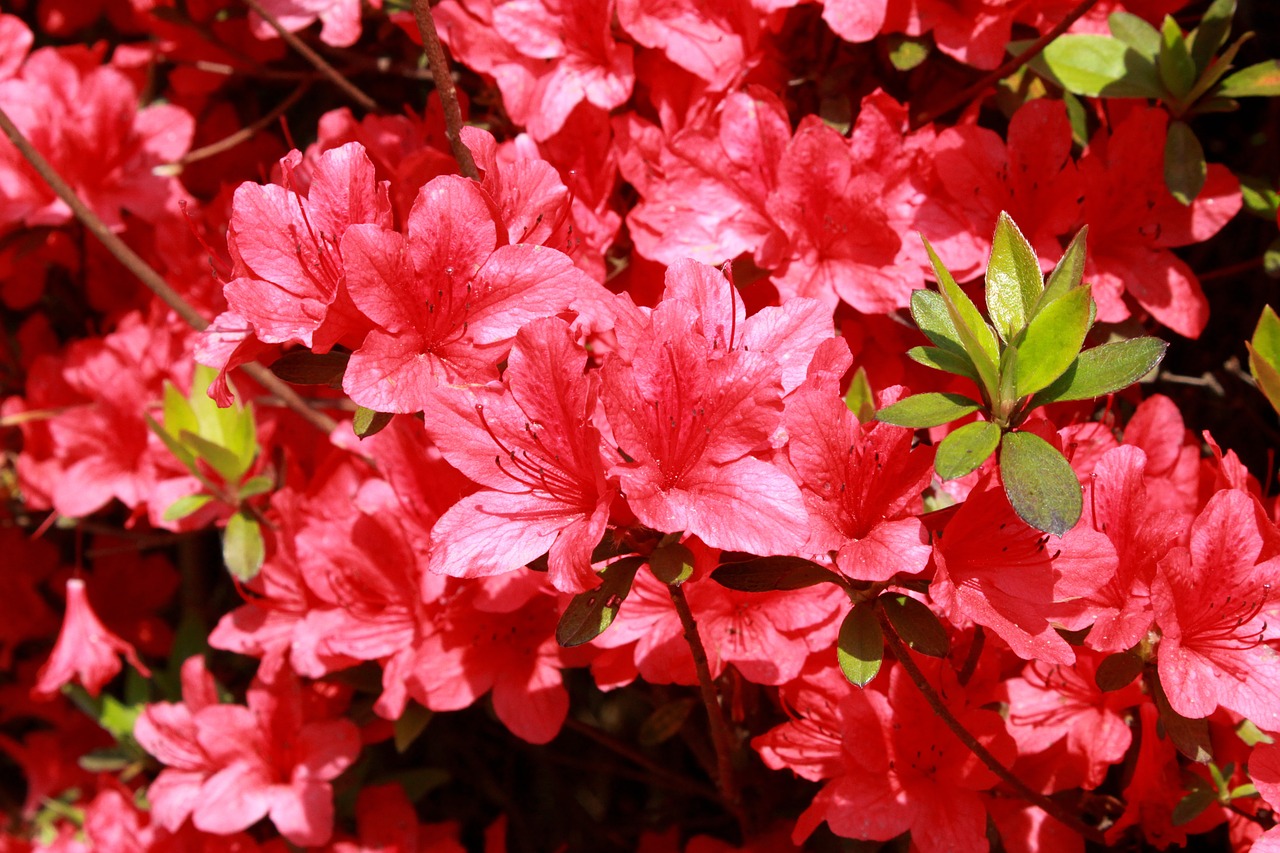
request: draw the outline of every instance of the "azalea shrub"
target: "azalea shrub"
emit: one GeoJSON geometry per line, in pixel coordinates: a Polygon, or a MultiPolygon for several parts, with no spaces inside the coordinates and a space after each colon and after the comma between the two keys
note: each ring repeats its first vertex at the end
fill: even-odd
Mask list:
{"type": "Polygon", "coordinates": [[[1280,517],[1274,453],[1280,441],[1280,320],[1268,304],[1280,272],[1280,18],[1260,0],[662,0],[14,0],[0,15],[0,441],[0,545],[0,851],[840,851],[1280,850],[1280,517]]]}

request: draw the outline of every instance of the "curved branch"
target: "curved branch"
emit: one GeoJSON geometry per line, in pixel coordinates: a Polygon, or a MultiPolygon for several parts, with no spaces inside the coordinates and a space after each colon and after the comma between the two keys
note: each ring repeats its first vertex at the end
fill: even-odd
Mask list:
{"type": "Polygon", "coordinates": [[[964,727],[942,700],[910,655],[881,605],[877,601],[876,610],[885,639],[899,663],[934,711],[970,751],[993,773],[1012,788],[1019,797],[1043,810],[1052,817],[1087,839],[1102,844],[1106,843],[1104,834],[1098,829],[1086,823],[1077,815],[1058,802],[1030,788],[1006,767],[964,727]]]}
{"type": "Polygon", "coordinates": [[[191,151],[177,161],[177,165],[185,166],[229,150],[250,139],[275,121],[302,98],[313,83],[309,80],[304,80],[282,101],[270,111],[253,123],[217,141],[191,151]]]}
{"type": "Polygon", "coordinates": [[[449,66],[433,20],[428,0],[413,0],[413,11],[433,79],[444,109],[447,136],[461,173],[472,180],[479,180],[479,173],[471,153],[462,141],[460,133],[463,125],[460,107],[449,66]]]}

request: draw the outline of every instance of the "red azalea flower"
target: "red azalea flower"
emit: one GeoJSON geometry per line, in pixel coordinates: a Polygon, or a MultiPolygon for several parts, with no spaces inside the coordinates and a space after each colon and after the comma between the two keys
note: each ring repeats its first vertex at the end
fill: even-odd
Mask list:
{"type": "Polygon", "coordinates": [[[150,677],[150,671],[138,658],[133,646],[109,631],[96,616],[87,597],[84,580],[71,577],[66,584],[66,608],[63,625],[52,653],[38,675],[32,694],[42,697],[52,697],[66,684],[78,680],[92,696],[97,696],[105,684],[123,668],[118,656],[122,654],[144,677],[150,677]]]}

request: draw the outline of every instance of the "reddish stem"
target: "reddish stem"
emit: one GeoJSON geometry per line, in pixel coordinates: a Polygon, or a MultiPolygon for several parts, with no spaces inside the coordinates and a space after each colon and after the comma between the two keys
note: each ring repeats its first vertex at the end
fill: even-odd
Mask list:
{"type": "Polygon", "coordinates": [[[885,639],[898,662],[935,712],[964,745],[990,770],[1013,789],[1020,798],[1040,808],[1052,817],[1087,839],[1102,844],[1106,843],[1105,836],[1100,830],[1084,822],[1081,818],[1059,803],[1030,788],[1008,769],[965,728],[946,705],[911,657],[884,610],[877,601],[876,609],[885,639]]]}
{"type": "Polygon", "coordinates": [[[461,174],[473,180],[479,180],[479,173],[471,153],[460,138],[463,124],[459,102],[449,65],[430,10],[429,0],[414,0],[413,9],[425,52],[435,85],[443,106],[447,135],[461,174]]]}

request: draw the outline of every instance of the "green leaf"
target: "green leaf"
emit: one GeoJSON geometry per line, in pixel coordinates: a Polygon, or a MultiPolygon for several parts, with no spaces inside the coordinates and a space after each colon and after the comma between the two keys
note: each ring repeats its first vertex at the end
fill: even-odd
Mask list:
{"type": "Polygon", "coordinates": [[[136,719],[141,715],[142,705],[125,705],[108,694],[103,697],[102,709],[97,721],[100,726],[118,741],[127,737],[131,737],[136,719]]]}
{"type": "Polygon", "coordinates": [[[1004,435],[1001,444],[999,460],[1005,491],[1015,512],[1030,525],[1041,531],[1061,536],[1076,525],[1082,510],[1082,491],[1078,480],[1068,461],[1045,440],[1030,432],[1011,432],[1004,435]]]}
{"type": "Polygon", "coordinates": [[[665,584],[672,586],[680,585],[692,576],[694,569],[694,556],[688,547],[676,542],[656,548],[650,556],[649,562],[650,568],[656,578],[665,584]]]}
{"type": "Polygon", "coordinates": [[[176,521],[187,517],[198,511],[214,499],[209,494],[190,494],[182,497],[173,502],[164,512],[163,517],[164,521],[176,521]]]}
{"type": "Polygon", "coordinates": [[[879,673],[883,659],[883,633],[873,607],[866,603],[854,607],[844,619],[839,630],[837,645],[837,657],[841,671],[849,682],[859,687],[864,687],[879,673]]]}
{"type": "Polygon", "coordinates": [[[1079,97],[1068,91],[1063,90],[1062,99],[1065,105],[1072,134],[1072,141],[1074,145],[1082,149],[1089,143],[1089,113],[1079,97]]]}
{"type": "Polygon", "coordinates": [[[949,651],[949,640],[947,632],[939,619],[927,605],[905,594],[885,592],[876,601],[883,610],[894,630],[907,646],[918,653],[937,658],[945,658],[949,651]]]}
{"type": "Polygon", "coordinates": [[[272,477],[265,475],[257,475],[243,482],[237,490],[237,494],[240,499],[247,499],[271,491],[275,485],[275,481],[272,477]]]}
{"type": "Polygon", "coordinates": [[[1255,725],[1252,721],[1245,719],[1236,728],[1236,734],[1245,745],[1249,747],[1253,747],[1259,744],[1271,744],[1275,742],[1273,738],[1255,725]]]}
{"type": "Polygon", "coordinates": [[[336,351],[320,354],[301,349],[288,352],[271,364],[270,369],[277,377],[292,384],[305,385],[326,385],[339,390],[351,353],[336,351]]]}
{"type": "Polygon", "coordinates": [[[1280,195],[1272,185],[1268,178],[1250,175],[1238,175],[1245,210],[1252,215],[1269,222],[1275,221],[1280,210],[1280,195]]]}
{"type": "Polygon", "coordinates": [[[1250,372],[1258,383],[1259,388],[1276,410],[1280,413],[1280,319],[1269,305],[1264,308],[1255,329],[1253,337],[1246,345],[1249,353],[1250,372]]]}
{"type": "Polygon", "coordinates": [[[1002,341],[1010,342],[1025,326],[1044,288],[1044,281],[1035,251],[1007,213],[1002,211],[998,219],[985,277],[987,310],[1002,341]]]}
{"type": "Polygon", "coordinates": [[[1202,16],[1198,27],[1189,36],[1191,55],[1198,72],[1203,73],[1216,53],[1226,42],[1231,30],[1232,22],[1236,9],[1236,0],[1214,0],[1202,16]]]}
{"type": "Polygon", "coordinates": [[[255,577],[262,567],[265,557],[265,546],[260,525],[257,521],[243,512],[237,512],[231,516],[223,533],[223,553],[224,561],[230,573],[243,583],[255,577]]]}
{"type": "Polygon", "coordinates": [[[1009,424],[1009,419],[1016,408],[1019,400],[1015,382],[1019,357],[1019,348],[1011,343],[1003,352],[1001,358],[998,396],[994,405],[992,414],[999,425],[1006,428],[1009,424]]]}
{"type": "Polygon", "coordinates": [[[636,735],[641,746],[651,747],[665,742],[679,733],[692,711],[697,706],[697,700],[691,697],[684,697],[659,705],[642,723],[636,735]]]}
{"type": "Polygon", "coordinates": [[[353,432],[362,439],[372,436],[387,426],[395,415],[391,413],[382,413],[360,406],[358,406],[353,419],[353,432]]]}
{"type": "Polygon", "coordinates": [[[993,396],[997,388],[998,378],[996,367],[999,357],[999,351],[994,331],[985,322],[975,305],[957,284],[928,241],[921,236],[940,287],[939,292],[946,306],[947,313],[964,352],[974,364],[980,379],[980,384],[989,396],[993,396]]]}
{"type": "Polygon", "coordinates": [[[888,58],[896,70],[905,72],[914,69],[927,59],[930,52],[930,42],[923,38],[894,34],[887,37],[888,47],[888,58]]]}
{"type": "Polygon", "coordinates": [[[164,388],[162,417],[165,430],[172,435],[180,435],[182,431],[199,432],[199,422],[189,400],[174,386],[166,381],[164,388]]]}
{"type": "Polygon", "coordinates": [[[937,347],[916,346],[908,351],[907,355],[920,364],[939,370],[972,379],[975,383],[980,380],[971,361],[964,354],[956,354],[950,351],[937,347]]]}
{"type": "Polygon", "coordinates": [[[1233,98],[1256,96],[1263,97],[1273,97],[1280,96],[1280,60],[1272,59],[1242,69],[1225,78],[1216,92],[1218,96],[1233,98]]]}
{"type": "Polygon", "coordinates": [[[1127,651],[1108,655],[1098,666],[1095,672],[1095,682],[1099,689],[1106,693],[1122,689],[1132,683],[1142,672],[1144,664],[1141,658],[1132,652],[1127,651]]]}
{"type": "Polygon", "coordinates": [[[1213,110],[1201,99],[1230,71],[1236,55],[1243,44],[1253,34],[1247,33],[1230,46],[1224,53],[1214,59],[1202,73],[1186,97],[1185,102],[1194,106],[1184,115],[1191,116],[1213,110]]]}
{"type": "Polygon", "coordinates": [[[1270,278],[1275,279],[1280,278],[1280,237],[1270,243],[1264,253],[1263,271],[1270,278]]]}
{"type": "Polygon", "coordinates": [[[1178,714],[1170,705],[1157,673],[1146,681],[1152,690],[1158,713],[1159,722],[1164,734],[1184,756],[1198,763],[1209,763],[1213,758],[1213,754],[1207,719],[1190,719],[1178,714]]]}
{"type": "Polygon", "coordinates": [[[1251,783],[1245,783],[1229,790],[1229,799],[1233,800],[1241,798],[1249,798],[1258,796],[1258,792],[1255,785],[1251,783]]]}
{"type": "Polygon", "coordinates": [[[180,442],[149,414],[144,414],[144,419],[153,433],[157,435],[172,455],[191,473],[205,483],[205,478],[195,464],[195,455],[180,442]]]}
{"type": "Polygon", "coordinates": [[[912,293],[910,305],[913,318],[921,331],[936,347],[963,358],[968,359],[958,331],[953,323],[945,300],[940,293],[930,290],[917,290],[912,293]]]}
{"type": "Polygon", "coordinates": [[[1152,337],[1142,337],[1108,343],[1083,351],[1076,360],[1057,380],[1034,397],[1031,408],[1054,402],[1089,399],[1111,393],[1126,387],[1151,372],[1162,358],[1168,346],[1168,342],[1152,337]]]}
{"type": "Polygon", "coordinates": [[[722,564],[711,573],[711,579],[727,589],[748,592],[762,592],[800,589],[823,583],[840,583],[840,576],[823,566],[798,557],[777,556],[756,558],[740,562],[722,564]]]}
{"type": "MultiPolygon", "coordinates": [[[[1041,54],[1029,62],[1033,70],[1074,94],[1089,96],[1160,98],[1163,91],[1155,64],[1135,49],[1116,39],[1099,35],[1062,35],[1049,44],[1041,54]]],[[[1030,41],[1009,45],[1013,49],[1030,41]]]]}
{"type": "Polygon", "coordinates": [[[981,466],[995,451],[1000,442],[1001,428],[991,421],[978,421],[960,427],[946,436],[939,445],[935,458],[935,470],[944,481],[962,477],[981,466]]]}
{"type": "Polygon", "coordinates": [[[1174,826],[1181,826],[1191,822],[1201,815],[1209,806],[1217,802],[1217,797],[1215,792],[1209,788],[1197,787],[1185,795],[1172,810],[1171,821],[1174,826]]]}
{"type": "Polygon", "coordinates": [[[854,375],[845,398],[845,403],[847,407],[858,419],[860,423],[865,423],[873,419],[875,414],[875,402],[874,393],[869,381],[865,368],[860,366],[854,375]]]}
{"type": "Polygon", "coordinates": [[[1202,147],[1194,132],[1185,122],[1177,120],[1170,123],[1164,151],[1164,176],[1166,185],[1172,195],[1183,205],[1189,205],[1201,191],[1207,177],[1207,165],[1202,147]]]}
{"type": "Polygon", "coordinates": [[[1046,286],[1036,307],[1034,313],[1038,313],[1040,308],[1059,299],[1070,291],[1080,287],[1082,283],[1087,251],[1087,239],[1088,227],[1084,226],[1077,232],[1061,258],[1049,275],[1046,286]]]}
{"type": "Polygon", "coordinates": [[[964,395],[953,393],[929,392],[908,397],[879,411],[876,416],[879,421],[899,426],[915,428],[926,428],[944,424],[981,409],[979,404],[964,395]]]}
{"type": "Polygon", "coordinates": [[[1087,285],[1069,291],[1062,297],[1042,307],[1027,327],[1025,336],[1019,344],[1015,376],[1016,393],[1020,396],[1032,394],[1048,386],[1062,375],[1079,355],[1089,328],[1091,295],[1087,285]]]}
{"type": "Polygon", "coordinates": [[[120,773],[132,764],[139,761],[139,756],[135,753],[136,748],[131,748],[120,746],[111,746],[92,750],[80,757],[77,763],[84,770],[90,773],[120,773]]]}
{"type": "Polygon", "coordinates": [[[410,700],[406,703],[403,713],[393,723],[394,745],[397,753],[403,754],[415,740],[419,737],[433,717],[433,712],[414,701],[410,700]]]}
{"type": "Polygon", "coordinates": [[[1157,60],[1161,47],[1162,40],[1160,32],[1144,19],[1131,13],[1120,11],[1108,15],[1108,27],[1113,36],[1153,62],[1157,60]]]}
{"type": "Polygon", "coordinates": [[[226,448],[202,436],[185,430],[179,434],[179,440],[194,452],[195,456],[210,466],[229,484],[237,484],[245,473],[244,461],[226,448]]]}
{"type": "Polygon", "coordinates": [[[587,643],[604,632],[612,623],[629,592],[636,572],[646,561],[641,557],[626,557],[613,562],[601,571],[601,583],[598,587],[575,596],[562,615],[556,630],[556,640],[562,647],[571,647],[587,643]]]}
{"type": "Polygon", "coordinates": [[[1195,84],[1197,76],[1195,64],[1191,56],[1181,28],[1172,16],[1166,15],[1163,21],[1161,30],[1162,42],[1157,64],[1161,79],[1170,93],[1178,100],[1183,99],[1195,84]]]}

